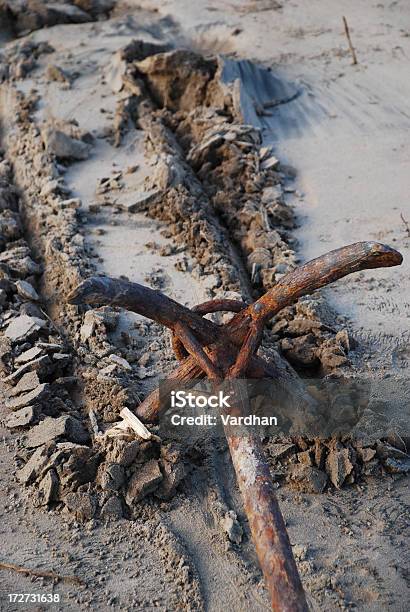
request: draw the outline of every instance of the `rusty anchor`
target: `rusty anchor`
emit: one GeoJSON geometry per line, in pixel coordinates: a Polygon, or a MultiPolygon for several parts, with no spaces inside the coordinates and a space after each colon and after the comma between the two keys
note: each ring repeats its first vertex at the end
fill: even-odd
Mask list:
{"type": "MultiPolygon", "coordinates": [[[[190,310],[159,292],[129,281],[97,276],[83,281],[68,297],[69,304],[116,305],[135,312],[168,327],[172,331],[174,352],[181,363],[170,377],[173,384],[206,376],[217,385],[218,381],[248,378],[276,377],[279,372],[257,354],[265,324],[282,309],[296,301],[299,297],[308,294],[353,272],[367,269],[400,265],[402,261],[401,254],[388,246],[373,242],[359,242],[330,252],[307,263],[284,276],[275,286],[250,305],[234,300],[211,300],[190,310]],[[228,311],[236,313],[227,324],[220,326],[205,318],[205,313],[228,311]]],[[[308,607],[284,522],[275,493],[267,462],[258,436],[251,434],[239,437],[226,425],[225,433],[252,536],[273,609],[282,612],[306,612],[308,607]]],[[[146,422],[154,422],[159,418],[162,409],[158,389],[147,397],[136,410],[137,416],[146,422]]]]}

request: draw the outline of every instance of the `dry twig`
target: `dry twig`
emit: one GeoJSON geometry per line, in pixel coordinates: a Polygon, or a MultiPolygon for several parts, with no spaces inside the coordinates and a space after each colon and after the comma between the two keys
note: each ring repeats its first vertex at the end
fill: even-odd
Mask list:
{"type": "Polygon", "coordinates": [[[405,227],[406,232],[408,237],[410,237],[410,227],[409,223],[405,218],[403,214],[404,213],[400,213],[400,217],[405,227]]]}
{"type": "Polygon", "coordinates": [[[357,65],[358,63],[356,53],[351,40],[350,33],[346,18],[343,15],[343,20],[345,33],[348,41],[349,47],[352,57],[352,65],[357,65]]]}
{"type": "Polygon", "coordinates": [[[84,586],[85,582],[76,576],[68,576],[60,575],[52,571],[40,570],[36,570],[29,568],[17,565],[12,563],[0,562],[0,569],[3,569],[25,574],[26,575],[41,578],[49,578],[56,582],[64,582],[80,586],[84,586]]]}

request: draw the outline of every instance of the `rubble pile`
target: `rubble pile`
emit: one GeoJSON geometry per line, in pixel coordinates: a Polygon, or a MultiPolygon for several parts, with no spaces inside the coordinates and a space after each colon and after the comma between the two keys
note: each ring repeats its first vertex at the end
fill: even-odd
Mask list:
{"type": "MultiPolygon", "coordinates": [[[[64,157],[49,144],[50,131],[57,127],[47,125],[40,133],[28,119],[31,108],[24,96],[16,93],[16,108],[21,114],[15,131],[7,136],[9,148],[14,161],[13,172],[5,159],[0,164],[0,224],[2,231],[0,250],[0,362],[3,382],[7,385],[9,398],[6,406],[10,411],[4,425],[20,433],[17,479],[28,488],[34,504],[65,509],[82,521],[97,516],[108,519],[129,516],[138,501],[153,493],[163,500],[173,496],[186,471],[182,453],[173,446],[161,445],[159,439],[142,440],[135,433],[121,431],[113,438],[103,432],[117,421],[125,405],[137,402],[131,387],[148,373],[150,357],[145,342],[136,345],[129,339],[123,357],[109,339],[109,334],[116,329],[119,313],[110,308],[88,310],[83,316],[76,308],[65,306],[65,293],[93,269],[81,233],[80,202],[72,197],[63,180],[61,163],[71,163],[75,156],[64,157]],[[33,248],[23,239],[23,215],[26,227],[32,228],[33,248]],[[47,314],[45,306],[67,335],[61,335],[47,314]],[[20,200],[16,182],[25,196],[20,200]],[[40,264],[32,255],[34,249],[39,255],[40,264]],[[34,167],[34,174],[26,169],[34,167]]],[[[77,143],[83,142],[73,126],[59,126],[69,138],[77,143]]],[[[149,335],[150,325],[141,322],[141,336],[149,335]]]]}
{"type": "Polygon", "coordinates": [[[339,489],[346,485],[362,482],[364,477],[380,477],[383,473],[396,474],[404,474],[410,471],[409,457],[405,442],[393,434],[381,440],[366,438],[352,440],[348,435],[340,439],[332,438],[325,440],[309,440],[305,438],[294,438],[280,441],[269,439],[265,445],[267,455],[272,466],[273,477],[278,484],[284,482],[296,489],[306,493],[321,493],[329,487],[339,489]]]}
{"type": "MultiPolygon", "coordinates": [[[[140,207],[149,214],[166,221],[169,233],[177,243],[187,247],[198,263],[191,271],[193,275],[205,280],[211,297],[232,291],[248,300],[257,297],[270,288],[297,265],[291,230],[296,226],[293,211],[284,201],[284,182],[286,177],[271,149],[263,145],[259,130],[243,123],[234,103],[232,89],[220,83],[221,66],[214,59],[206,60],[192,52],[151,49],[135,41],[119,52],[114,65],[121,67],[122,86],[115,80],[117,90],[125,88],[133,104],[135,119],[147,133],[147,154],[151,156],[153,171],[146,183],[147,192],[157,194],[140,207]]],[[[271,344],[276,341],[285,358],[297,369],[327,374],[348,363],[348,354],[352,341],[347,339],[347,331],[334,329],[321,321],[321,300],[310,297],[279,313],[267,342],[271,344]]]]}
{"type": "Polygon", "coordinates": [[[116,4],[115,0],[63,0],[58,2],[52,2],[41,0],[2,0],[0,3],[0,14],[4,13],[7,17],[10,23],[10,27],[14,30],[16,34],[36,30],[45,27],[49,27],[60,24],[75,23],[84,23],[96,20],[102,17],[107,17],[116,4]]]}

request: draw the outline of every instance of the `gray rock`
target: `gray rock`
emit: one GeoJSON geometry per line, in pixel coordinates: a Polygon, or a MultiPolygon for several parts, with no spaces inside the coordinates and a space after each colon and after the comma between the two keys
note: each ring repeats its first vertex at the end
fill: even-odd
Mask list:
{"type": "Polygon", "coordinates": [[[21,315],[12,320],[5,331],[5,336],[9,338],[13,342],[25,340],[34,333],[37,332],[46,325],[45,321],[41,319],[25,315],[21,315]]]}
{"type": "Polygon", "coordinates": [[[52,356],[53,361],[57,362],[60,367],[67,365],[69,363],[71,359],[71,355],[66,353],[61,353],[55,352],[52,356]]]}
{"type": "Polygon", "coordinates": [[[35,301],[39,301],[39,297],[38,294],[32,285],[26,281],[22,280],[17,280],[15,285],[17,292],[23,299],[35,301]]]}
{"type": "Polygon", "coordinates": [[[37,419],[40,413],[40,406],[36,405],[34,406],[27,406],[18,410],[14,413],[10,415],[6,418],[5,424],[7,428],[11,429],[15,428],[24,427],[34,423],[37,419]]]}
{"type": "Polygon", "coordinates": [[[7,401],[7,407],[12,410],[16,410],[22,407],[32,405],[33,403],[40,402],[49,396],[49,383],[44,383],[39,385],[34,389],[15,398],[7,401]]]}
{"type": "Polygon", "coordinates": [[[25,301],[27,302],[23,302],[20,306],[20,314],[22,315],[26,315],[44,320],[45,318],[43,313],[38,305],[30,301],[25,301]]]}
{"type": "Polygon", "coordinates": [[[115,364],[126,370],[130,371],[133,369],[127,360],[115,354],[111,354],[108,359],[113,362],[115,364]]]}
{"type": "Polygon", "coordinates": [[[140,443],[136,440],[129,442],[125,440],[115,439],[111,442],[112,448],[106,453],[107,461],[118,464],[124,467],[128,467],[132,465],[136,458],[138,454],[140,447],[140,443]]]}
{"type": "Polygon", "coordinates": [[[23,484],[27,485],[32,483],[39,475],[48,463],[48,454],[46,448],[42,446],[36,449],[26,464],[19,470],[18,470],[16,475],[18,480],[23,484]]]}
{"type": "Polygon", "coordinates": [[[262,194],[262,202],[265,203],[270,203],[268,202],[279,200],[282,196],[282,188],[280,184],[273,186],[264,188],[262,194]]]}
{"type": "Polygon", "coordinates": [[[89,148],[87,144],[66,134],[59,130],[53,128],[49,128],[44,131],[43,136],[46,146],[47,151],[60,159],[86,160],[89,156],[89,148]]]}
{"type": "Polygon", "coordinates": [[[35,346],[25,351],[15,358],[15,364],[22,364],[33,360],[37,358],[41,355],[43,351],[42,350],[39,346],[35,346]]]}
{"type": "Polygon", "coordinates": [[[56,500],[58,492],[59,484],[59,479],[54,469],[48,470],[43,478],[39,484],[36,499],[36,505],[48,505],[52,501],[56,500]]]}
{"type": "Polygon", "coordinates": [[[108,490],[115,491],[119,489],[124,483],[125,475],[124,468],[118,464],[113,463],[106,465],[100,466],[100,483],[103,490],[108,490]]]}
{"type": "Polygon", "coordinates": [[[187,471],[186,467],[182,461],[180,461],[173,463],[166,461],[162,461],[162,470],[163,478],[154,494],[158,498],[166,500],[171,499],[175,494],[177,487],[186,475],[187,471]]]}
{"type": "Polygon", "coordinates": [[[264,170],[277,168],[279,165],[279,161],[276,157],[272,156],[264,160],[261,164],[261,168],[264,170]]]}
{"type": "Polygon", "coordinates": [[[100,513],[101,518],[108,520],[117,520],[123,518],[123,512],[121,500],[117,497],[113,496],[108,499],[103,506],[100,513]]]}
{"type": "Polygon", "coordinates": [[[12,345],[10,339],[3,336],[4,337],[0,337],[0,359],[2,359],[10,354],[12,350],[12,345]]]}
{"type": "MultiPolygon", "coordinates": [[[[92,337],[93,334],[96,326],[96,323],[94,319],[86,316],[80,330],[80,337],[82,342],[85,342],[92,337]]],[[[87,312],[86,315],[88,314],[87,312]]]]}
{"type": "Polygon", "coordinates": [[[12,273],[21,278],[24,278],[33,274],[41,274],[41,267],[30,258],[30,249],[26,246],[23,245],[12,248],[10,248],[0,254],[0,262],[6,264],[12,273]]]}
{"type": "Polygon", "coordinates": [[[41,376],[48,373],[51,365],[51,361],[47,354],[38,358],[23,364],[14,372],[10,375],[5,378],[3,382],[13,383],[18,380],[27,372],[32,371],[37,371],[40,377],[41,376]]]}
{"type": "Polygon", "coordinates": [[[29,432],[26,443],[27,447],[34,448],[63,437],[75,443],[81,444],[89,441],[89,434],[80,421],[69,415],[64,415],[57,418],[47,417],[29,432]]]}
{"type": "Polygon", "coordinates": [[[404,460],[400,460],[389,457],[384,461],[384,465],[387,471],[391,473],[406,474],[410,472],[410,457],[404,460]]]}
{"type": "Polygon", "coordinates": [[[132,194],[132,196],[127,196],[127,194],[122,195],[118,205],[121,209],[131,213],[139,212],[145,209],[146,206],[156,201],[161,195],[162,191],[157,189],[153,189],[139,194],[132,194]]]}
{"type": "Polygon", "coordinates": [[[113,56],[106,72],[106,79],[107,83],[115,93],[119,93],[122,89],[124,84],[122,78],[126,71],[127,66],[127,62],[123,59],[121,51],[117,51],[113,56]]]}
{"type": "Polygon", "coordinates": [[[77,520],[84,521],[92,519],[96,512],[97,508],[97,503],[95,497],[88,493],[68,493],[63,500],[68,510],[74,514],[77,520]]]}
{"type": "Polygon", "coordinates": [[[55,452],[50,457],[48,467],[52,467],[56,469],[60,479],[60,489],[63,494],[72,491],[76,491],[78,487],[94,480],[96,476],[99,460],[99,455],[92,448],[85,446],[68,442],[57,443],[55,452]]]}
{"type": "Polygon", "coordinates": [[[28,372],[22,376],[16,386],[11,388],[9,392],[9,396],[13,397],[27,391],[31,391],[40,385],[40,380],[36,371],[32,372],[28,372]]]}
{"type": "Polygon", "coordinates": [[[162,481],[163,477],[157,460],[152,459],[140,467],[132,476],[128,484],[126,495],[127,504],[131,505],[131,504],[139,501],[147,495],[155,490],[160,482],[162,481]]]}
{"type": "Polygon", "coordinates": [[[119,318],[119,313],[108,307],[105,307],[97,310],[90,310],[85,313],[83,324],[80,331],[80,335],[82,342],[85,342],[93,335],[97,325],[104,324],[107,330],[112,331],[116,328],[119,318]]]}
{"type": "Polygon", "coordinates": [[[299,483],[302,487],[303,491],[309,493],[322,493],[327,483],[328,479],[327,475],[320,470],[314,467],[299,464],[297,465],[292,465],[290,470],[291,478],[294,482],[299,483]]]}
{"type": "Polygon", "coordinates": [[[352,472],[354,467],[351,461],[350,452],[346,447],[341,449],[332,449],[330,450],[326,460],[326,470],[329,475],[331,481],[337,489],[341,487],[346,479],[352,472]]]}

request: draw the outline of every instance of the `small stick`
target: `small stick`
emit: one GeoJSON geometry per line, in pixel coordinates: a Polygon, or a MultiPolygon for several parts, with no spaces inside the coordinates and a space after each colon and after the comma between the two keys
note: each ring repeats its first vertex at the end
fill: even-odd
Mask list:
{"type": "Polygon", "coordinates": [[[402,221],[405,226],[406,232],[408,237],[410,237],[410,227],[409,223],[405,218],[403,214],[404,213],[400,213],[400,217],[402,221]]]}
{"type": "Polygon", "coordinates": [[[349,29],[346,18],[343,15],[343,20],[345,32],[348,42],[350,51],[352,55],[352,65],[357,65],[358,63],[357,58],[354,47],[353,47],[350,35],[349,29]]]}
{"type": "Polygon", "coordinates": [[[85,586],[85,582],[76,576],[63,576],[51,571],[39,570],[35,570],[14,564],[4,562],[0,562],[0,569],[10,570],[13,571],[31,576],[42,578],[50,578],[55,581],[60,581],[73,584],[80,586],[85,586]]]}

